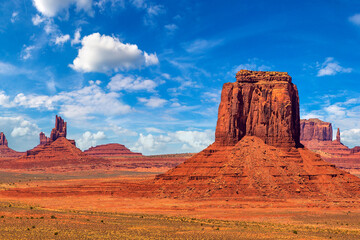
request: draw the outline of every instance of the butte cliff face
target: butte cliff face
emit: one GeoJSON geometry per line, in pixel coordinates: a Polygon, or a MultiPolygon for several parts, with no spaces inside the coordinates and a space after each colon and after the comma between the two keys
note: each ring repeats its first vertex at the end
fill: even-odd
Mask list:
{"type": "Polygon", "coordinates": [[[300,138],[301,142],[314,140],[321,141],[332,141],[333,132],[331,123],[320,121],[322,120],[316,119],[310,119],[308,120],[302,119],[300,123],[300,138]]]}
{"type": "Polygon", "coordinates": [[[111,143],[113,144],[107,144],[101,145],[94,147],[89,148],[89,149],[83,152],[90,156],[105,157],[113,157],[132,156],[142,156],[142,154],[140,153],[136,153],[131,151],[123,145],[121,144],[111,143]]]}
{"type": "Polygon", "coordinates": [[[158,175],[153,183],[158,185],[157,195],[164,197],[189,198],[220,197],[249,197],[300,198],[314,197],[318,198],[341,197],[352,197],[360,195],[360,179],[336,168],[335,166],[322,160],[320,156],[304,148],[300,142],[300,126],[298,93],[295,85],[291,82],[291,78],[287,73],[273,72],[258,72],[241,70],[236,76],[236,83],[224,83],[219,109],[215,143],[164,174],[158,175]]]}
{"type": "Polygon", "coordinates": [[[215,142],[224,146],[233,146],[245,136],[255,136],[260,138],[267,144],[274,146],[285,147],[295,147],[300,146],[299,105],[298,91],[291,78],[287,73],[279,72],[261,72],[241,70],[236,75],[236,83],[224,83],[221,98],[221,102],[219,107],[218,118],[215,136],[215,142]]]}
{"type": "Polygon", "coordinates": [[[332,138],[332,127],[331,123],[322,121],[318,119],[301,119],[301,143],[305,145],[309,149],[321,155],[322,158],[328,162],[335,164],[338,167],[345,170],[355,174],[360,174],[360,147],[355,147],[351,149],[341,143],[340,129],[338,127],[335,141],[332,138]]]}

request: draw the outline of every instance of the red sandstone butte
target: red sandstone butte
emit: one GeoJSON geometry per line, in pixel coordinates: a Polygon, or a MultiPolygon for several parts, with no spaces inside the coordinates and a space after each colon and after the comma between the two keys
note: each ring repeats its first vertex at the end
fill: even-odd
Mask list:
{"type": "Polygon", "coordinates": [[[341,143],[340,129],[338,128],[335,140],[333,142],[332,135],[332,127],[331,123],[322,121],[318,119],[301,119],[301,143],[305,145],[309,149],[321,155],[322,158],[328,162],[335,164],[337,167],[345,170],[355,174],[360,174],[360,147],[355,147],[351,149],[341,143]]]}
{"type": "Polygon", "coordinates": [[[233,146],[245,136],[257,136],[267,144],[274,146],[289,147],[294,147],[299,146],[300,142],[299,113],[299,100],[297,88],[292,82],[291,78],[287,73],[281,72],[261,72],[242,70],[236,74],[236,83],[225,83],[222,91],[215,137],[217,144],[225,146],[233,146]]]}
{"type": "Polygon", "coordinates": [[[144,156],[140,153],[136,153],[131,151],[123,145],[121,144],[111,143],[109,144],[101,145],[94,147],[89,148],[89,149],[83,152],[90,156],[103,157],[112,157],[131,156],[144,156]]]}
{"type": "Polygon", "coordinates": [[[17,158],[23,155],[25,154],[21,152],[18,152],[8,147],[8,142],[6,138],[4,133],[2,131],[0,134],[0,158],[4,158],[8,159],[17,158]]]}
{"type": "Polygon", "coordinates": [[[300,143],[300,125],[298,92],[296,86],[291,82],[291,78],[287,73],[275,72],[260,72],[242,70],[236,74],[237,82],[224,84],[219,108],[215,142],[207,148],[166,173],[159,175],[153,180],[153,184],[158,185],[158,189],[154,193],[162,197],[187,198],[219,198],[228,197],[241,198],[245,197],[300,198],[351,198],[360,196],[360,178],[338,169],[333,165],[322,160],[319,155],[305,148],[300,143]]]}
{"type": "Polygon", "coordinates": [[[332,127],[331,123],[320,121],[322,120],[316,119],[312,119],[306,120],[302,119],[300,123],[300,127],[301,131],[300,138],[301,142],[314,140],[321,141],[332,141],[333,133],[332,127]]]}

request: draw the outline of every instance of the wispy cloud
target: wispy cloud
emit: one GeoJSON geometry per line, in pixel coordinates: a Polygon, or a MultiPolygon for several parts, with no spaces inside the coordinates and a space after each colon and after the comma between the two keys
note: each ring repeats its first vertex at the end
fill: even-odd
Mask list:
{"type": "Polygon", "coordinates": [[[138,101],[145,104],[147,106],[153,108],[158,108],[164,106],[168,101],[164,99],[157,97],[151,96],[153,97],[148,98],[144,98],[142,97],[138,98],[138,101]]]}
{"type": "Polygon", "coordinates": [[[212,40],[201,39],[197,39],[197,40],[183,44],[184,49],[188,52],[191,53],[201,53],[209,50],[222,44],[224,40],[220,39],[212,40]]]}
{"type": "Polygon", "coordinates": [[[137,77],[129,75],[126,76],[122,74],[118,74],[111,78],[111,80],[108,85],[108,88],[113,91],[119,91],[123,90],[128,91],[136,91],[143,90],[151,92],[153,92],[156,87],[157,87],[157,83],[152,80],[146,79],[141,78],[143,77],[137,77]]]}
{"type": "Polygon", "coordinates": [[[233,67],[231,71],[227,73],[230,75],[233,76],[239,71],[243,69],[247,70],[258,71],[269,71],[273,68],[266,64],[261,60],[257,58],[251,58],[253,59],[248,59],[247,62],[241,64],[233,67]]]}
{"type": "Polygon", "coordinates": [[[356,25],[360,26],[360,14],[356,14],[354,15],[350,17],[349,16],[349,21],[356,25]]]}
{"type": "Polygon", "coordinates": [[[328,57],[321,65],[321,66],[317,74],[318,77],[324,76],[328,76],[335,75],[338,73],[349,73],[353,70],[350,68],[345,68],[339,65],[340,64],[336,61],[335,61],[333,57],[328,57]]]}

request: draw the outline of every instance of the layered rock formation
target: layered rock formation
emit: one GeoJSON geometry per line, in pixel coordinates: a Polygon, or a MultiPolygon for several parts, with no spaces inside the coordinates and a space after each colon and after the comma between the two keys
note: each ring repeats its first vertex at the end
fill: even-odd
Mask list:
{"type": "MultiPolygon", "coordinates": [[[[48,137],[42,132],[39,134],[40,142],[38,146],[44,145],[55,141],[59,138],[62,137],[66,138],[67,132],[67,122],[64,121],[61,117],[56,115],[55,120],[55,126],[52,130],[50,136],[51,137],[48,137]]],[[[69,141],[76,146],[76,144],[74,140],[67,140],[69,141]]],[[[32,150],[27,151],[31,154],[31,152],[32,150]]]]}
{"type": "Polygon", "coordinates": [[[291,78],[287,73],[271,72],[258,72],[242,70],[236,75],[237,82],[224,84],[219,109],[215,143],[164,174],[158,175],[153,183],[159,186],[157,194],[163,197],[189,198],[220,197],[251,197],[298,198],[319,197],[324,198],[335,197],[351,197],[360,196],[360,179],[343,171],[339,170],[333,165],[322,160],[320,156],[304,148],[300,143],[300,126],[298,93],[295,85],[291,83],[291,78]]]}
{"type": "Polygon", "coordinates": [[[289,147],[295,147],[300,146],[299,107],[299,100],[296,86],[292,83],[292,79],[287,73],[279,72],[261,72],[241,70],[236,75],[236,83],[225,83],[222,92],[218,115],[218,119],[215,136],[215,140],[219,145],[228,146],[233,146],[245,136],[257,136],[267,144],[274,146],[289,147]]]}
{"type": "Polygon", "coordinates": [[[322,121],[318,119],[314,119],[304,120],[302,119],[300,123],[300,138],[301,142],[306,141],[316,140],[319,141],[332,141],[333,133],[332,127],[331,123],[325,122],[322,121]]]}
{"type": "Polygon", "coordinates": [[[21,152],[18,152],[8,147],[8,142],[4,133],[2,131],[0,134],[0,158],[8,158],[10,159],[19,157],[23,155],[25,154],[21,152]]]}
{"type": "Polygon", "coordinates": [[[82,167],[86,169],[85,165],[90,165],[107,164],[108,162],[107,160],[100,158],[94,158],[89,156],[85,154],[79,149],[70,141],[64,137],[59,137],[54,141],[45,145],[41,145],[37,147],[31,151],[28,151],[26,155],[12,162],[9,166],[4,166],[10,168],[39,169],[51,167],[55,167],[59,166],[63,167],[67,165],[73,165],[75,169],[80,170],[82,167]]]}
{"type": "Polygon", "coordinates": [[[75,146],[75,141],[66,139],[67,129],[66,130],[67,123],[60,117],[56,116],[55,125],[51,132],[50,138],[47,138],[44,133],[40,133],[40,144],[33,149],[27,151],[25,155],[13,161],[2,164],[2,168],[11,168],[34,169],[42,169],[50,167],[63,167],[67,165],[73,165],[73,168],[78,170],[95,167],[96,165],[107,164],[110,162],[99,157],[94,158],[85,154],[75,146]]]}
{"type": "Polygon", "coordinates": [[[40,144],[38,145],[44,145],[48,143],[50,143],[50,138],[46,137],[46,136],[42,131],[39,135],[40,139],[40,144]]]}
{"type": "Polygon", "coordinates": [[[52,130],[50,136],[51,141],[54,141],[60,137],[62,137],[66,138],[67,132],[67,124],[61,117],[56,115],[55,122],[55,126],[52,130]]]}
{"type": "Polygon", "coordinates": [[[99,146],[89,148],[89,149],[83,152],[90,156],[105,157],[114,157],[133,156],[142,156],[142,154],[140,153],[136,153],[131,151],[123,145],[121,144],[112,143],[112,144],[99,145],[99,146]]]}
{"type": "Polygon", "coordinates": [[[301,143],[313,151],[321,155],[322,158],[328,162],[335,164],[339,168],[343,169],[355,174],[360,174],[360,147],[355,147],[351,149],[341,143],[340,129],[338,127],[335,141],[332,138],[332,127],[331,123],[325,122],[318,119],[301,119],[301,143]]]}

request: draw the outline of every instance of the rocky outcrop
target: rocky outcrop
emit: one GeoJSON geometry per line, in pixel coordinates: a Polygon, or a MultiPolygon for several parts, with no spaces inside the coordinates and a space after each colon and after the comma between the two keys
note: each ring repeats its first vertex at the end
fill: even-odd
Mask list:
{"type": "Polygon", "coordinates": [[[351,173],[360,174],[360,147],[355,147],[351,149],[341,143],[341,137],[340,130],[338,127],[335,141],[332,138],[332,127],[331,123],[322,121],[318,119],[311,119],[307,120],[303,119],[301,121],[301,143],[305,145],[309,149],[321,155],[324,160],[330,163],[334,164],[339,168],[343,169],[351,173]]]}
{"type": "Polygon", "coordinates": [[[207,148],[166,173],[157,176],[152,183],[158,186],[158,190],[153,192],[162,197],[187,198],[191,199],[212,197],[219,198],[229,197],[238,198],[250,197],[269,198],[320,198],[325,199],[343,197],[351,198],[360,196],[360,179],[337,168],[333,165],[322,160],[320,156],[303,147],[300,143],[300,126],[298,93],[295,85],[291,83],[291,78],[287,73],[269,72],[258,72],[241,70],[236,76],[237,81],[233,83],[224,83],[219,110],[215,142],[207,148]]]}
{"type": "MultiPolygon", "coordinates": [[[[55,141],[59,138],[62,137],[66,138],[67,134],[67,122],[64,121],[61,117],[56,115],[55,120],[55,126],[52,130],[50,136],[51,137],[48,137],[42,132],[39,134],[40,142],[38,146],[49,144],[55,141]]],[[[69,140],[70,142],[76,146],[75,140],[69,140]]],[[[32,150],[30,150],[28,152],[30,151],[31,155],[32,150]]]]}
{"type": "Polygon", "coordinates": [[[40,139],[40,145],[44,145],[48,143],[50,143],[50,138],[46,137],[46,136],[42,131],[39,135],[40,139]]]}
{"type": "Polygon", "coordinates": [[[320,141],[332,141],[333,132],[331,123],[321,121],[321,120],[312,118],[314,119],[305,120],[307,119],[302,119],[300,122],[300,142],[307,141],[315,140],[320,141]]]}
{"type": "Polygon", "coordinates": [[[267,144],[274,146],[289,147],[300,147],[299,105],[299,101],[297,89],[289,75],[283,72],[266,72],[241,70],[236,75],[236,83],[224,83],[221,98],[221,102],[219,107],[218,118],[215,136],[215,142],[223,146],[233,146],[245,136],[255,136],[260,138],[267,144]]]}
{"type": "Polygon", "coordinates": [[[131,151],[123,145],[121,144],[117,144],[114,143],[110,144],[100,145],[98,146],[89,148],[89,149],[83,152],[90,156],[105,157],[113,157],[132,156],[142,156],[142,154],[140,153],[136,153],[131,151]]]}
{"type": "Polygon", "coordinates": [[[61,117],[56,115],[55,122],[55,128],[52,129],[50,136],[51,141],[54,141],[60,137],[62,137],[66,138],[67,132],[67,124],[61,117]]]}
{"type": "Polygon", "coordinates": [[[0,146],[8,146],[8,142],[6,138],[4,133],[2,131],[0,134],[0,146]]]}
{"type": "Polygon", "coordinates": [[[334,141],[338,141],[336,142],[341,143],[340,130],[338,127],[337,131],[336,140],[334,141]]]}

